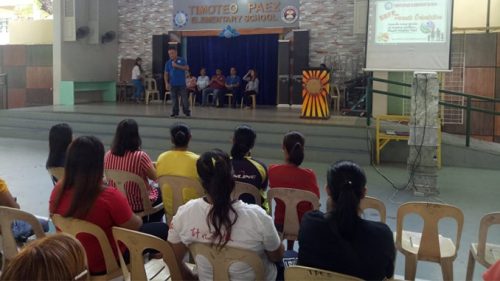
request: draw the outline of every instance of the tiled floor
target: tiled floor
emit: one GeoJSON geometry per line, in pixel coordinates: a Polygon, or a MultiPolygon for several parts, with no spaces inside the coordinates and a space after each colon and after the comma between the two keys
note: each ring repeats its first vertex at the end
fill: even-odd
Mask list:
{"type": "MultiPolygon", "coordinates": [[[[365,167],[368,178],[368,194],[383,200],[387,207],[387,222],[391,229],[395,230],[397,208],[401,203],[414,200],[431,201],[441,201],[458,206],[464,211],[465,221],[459,253],[454,265],[455,280],[464,280],[469,246],[471,242],[477,240],[479,222],[482,215],[494,211],[500,211],[500,203],[499,172],[494,170],[480,170],[460,168],[444,167],[439,172],[438,184],[441,193],[439,198],[428,198],[414,197],[411,192],[407,191],[396,192],[386,180],[372,167],[365,167]]],[[[44,216],[48,216],[48,199],[52,188],[52,184],[45,168],[48,144],[44,141],[40,141],[0,138],[0,176],[6,180],[12,193],[17,197],[22,208],[30,212],[44,216]]],[[[404,186],[408,179],[408,174],[405,167],[397,166],[382,166],[381,171],[398,186],[404,186]]],[[[432,280],[438,280],[442,279],[439,265],[419,261],[416,278],[432,280]]],[[[322,209],[325,205],[326,195],[324,190],[326,169],[327,165],[319,163],[304,163],[303,166],[315,169],[322,192],[321,197],[322,209]]],[[[500,226],[493,228],[490,232],[488,238],[491,242],[500,243],[500,226]]],[[[396,268],[396,274],[404,275],[404,260],[399,253],[396,268]]],[[[443,234],[452,233],[454,226],[448,222],[443,222],[442,227],[443,234]]],[[[475,280],[481,280],[480,274],[484,271],[483,267],[477,264],[476,269],[475,280]]],[[[410,218],[408,228],[417,229],[419,224],[414,218],[410,218]]],[[[276,163],[282,160],[270,159],[261,159],[266,163],[276,163]]],[[[366,217],[373,218],[369,212],[366,217]]]]}

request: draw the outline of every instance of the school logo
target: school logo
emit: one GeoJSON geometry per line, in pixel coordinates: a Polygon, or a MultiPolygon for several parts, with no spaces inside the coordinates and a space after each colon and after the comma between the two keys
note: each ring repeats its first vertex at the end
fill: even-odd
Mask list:
{"type": "Polygon", "coordinates": [[[180,11],[176,13],[173,20],[176,27],[180,28],[185,26],[188,22],[188,15],[184,12],[182,11],[180,11]]]}
{"type": "Polygon", "coordinates": [[[285,23],[290,24],[295,23],[293,22],[297,21],[299,13],[298,9],[294,6],[287,6],[282,10],[281,17],[282,19],[285,23]]]}

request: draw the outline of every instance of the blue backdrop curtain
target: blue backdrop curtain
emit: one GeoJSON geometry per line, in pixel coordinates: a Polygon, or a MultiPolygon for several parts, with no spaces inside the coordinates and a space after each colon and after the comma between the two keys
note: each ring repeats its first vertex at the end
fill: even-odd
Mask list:
{"type": "MultiPolygon", "coordinates": [[[[238,74],[242,79],[249,69],[254,69],[257,71],[259,80],[259,93],[257,96],[257,103],[267,105],[276,105],[277,75],[278,41],[279,38],[277,34],[271,34],[267,35],[244,35],[232,38],[210,37],[187,37],[187,61],[194,76],[199,76],[199,71],[204,66],[207,70],[207,75],[210,77],[215,74],[216,68],[220,68],[225,76],[229,76],[229,71],[232,66],[236,67],[238,74]]],[[[244,90],[244,82],[241,89],[244,90]]]]}

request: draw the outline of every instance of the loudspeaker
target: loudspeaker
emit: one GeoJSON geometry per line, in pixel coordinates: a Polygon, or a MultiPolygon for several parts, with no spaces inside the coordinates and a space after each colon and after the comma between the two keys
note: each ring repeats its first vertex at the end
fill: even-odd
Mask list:
{"type": "Polygon", "coordinates": [[[279,40],[278,47],[278,79],[277,86],[278,84],[277,99],[277,104],[286,104],[291,105],[290,92],[290,40],[279,40]]]}
{"type": "Polygon", "coordinates": [[[291,104],[302,104],[302,70],[309,67],[309,43],[310,39],[309,30],[293,30],[292,55],[292,87],[291,104]]]}
{"type": "Polygon", "coordinates": [[[168,58],[168,47],[169,37],[166,33],[161,35],[153,35],[152,40],[152,50],[153,54],[152,61],[152,72],[154,77],[157,78],[158,75],[163,76],[164,66],[168,58]]]}

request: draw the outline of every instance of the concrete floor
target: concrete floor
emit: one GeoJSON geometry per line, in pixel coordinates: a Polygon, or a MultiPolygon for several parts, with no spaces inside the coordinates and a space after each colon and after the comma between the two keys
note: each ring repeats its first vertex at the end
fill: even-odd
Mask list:
{"type": "MultiPolygon", "coordinates": [[[[412,201],[425,201],[444,202],[455,205],[462,209],[465,215],[465,220],[458,257],[454,263],[455,280],[464,280],[470,243],[477,240],[480,219],[484,214],[500,210],[500,189],[498,185],[500,177],[498,171],[447,167],[442,168],[439,173],[438,183],[441,193],[439,197],[426,198],[416,197],[409,191],[396,192],[386,180],[372,167],[365,167],[368,178],[368,194],[384,201],[387,208],[387,223],[394,231],[396,226],[396,210],[401,203],[412,201]]],[[[0,138],[0,177],[6,180],[13,195],[17,197],[22,208],[37,215],[48,216],[48,199],[52,188],[52,184],[45,168],[48,146],[47,142],[41,141],[0,138]]],[[[409,178],[405,167],[399,166],[383,165],[379,169],[398,186],[404,186],[409,178]]],[[[419,262],[417,272],[417,279],[442,280],[440,268],[437,264],[419,262]]],[[[321,188],[321,203],[324,210],[326,195],[324,189],[327,165],[321,163],[304,163],[304,167],[315,169],[321,188]]],[[[453,238],[454,225],[444,220],[440,227],[440,232],[453,238]]],[[[489,233],[488,240],[494,243],[500,243],[500,226],[494,226],[489,233]]],[[[401,254],[397,255],[396,274],[400,276],[404,275],[404,260],[401,254]]],[[[406,228],[417,230],[421,227],[421,222],[410,216],[406,228]]],[[[481,280],[481,274],[485,269],[477,263],[474,280],[481,280]]],[[[280,163],[281,159],[261,159],[266,163],[280,163]]],[[[376,219],[372,213],[367,213],[365,217],[376,219]]]]}

